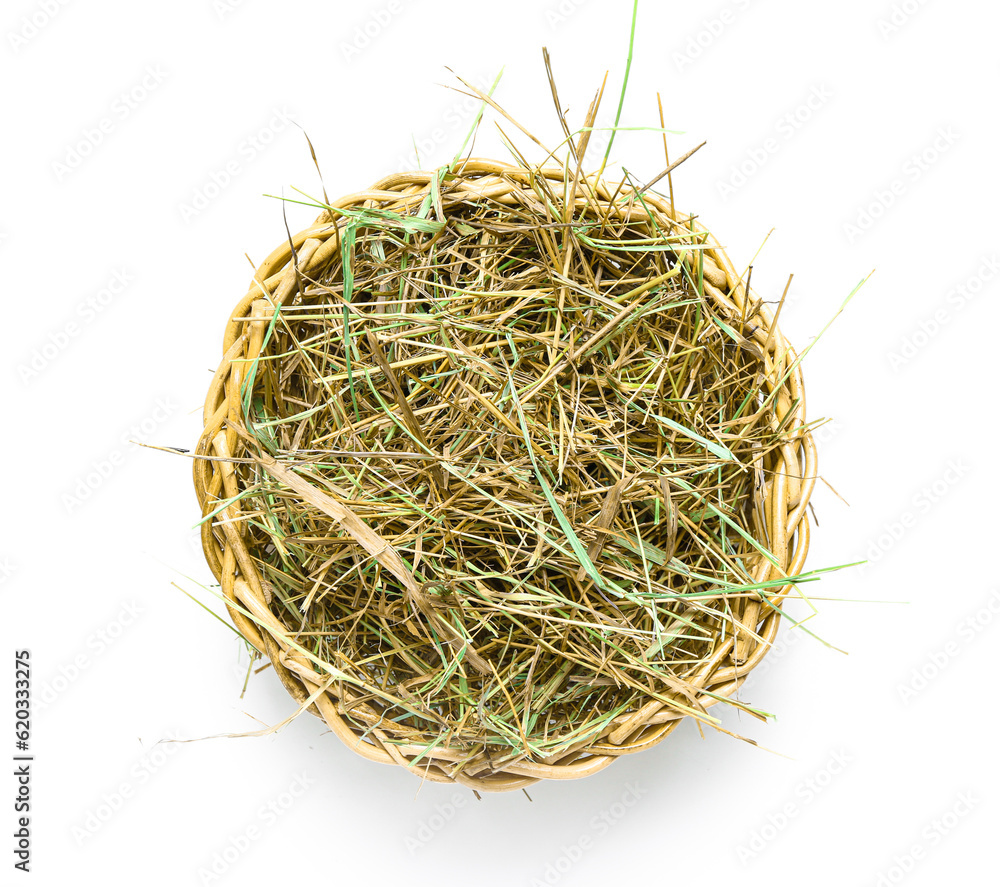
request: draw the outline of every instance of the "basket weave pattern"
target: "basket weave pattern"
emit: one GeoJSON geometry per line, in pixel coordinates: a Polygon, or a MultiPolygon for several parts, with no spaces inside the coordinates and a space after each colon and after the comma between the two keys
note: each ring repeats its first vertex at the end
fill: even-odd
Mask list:
{"type": "MultiPolygon", "coordinates": [[[[598,772],[622,755],[647,749],[663,740],[684,719],[684,713],[655,698],[618,718],[601,734],[542,761],[527,755],[496,767],[486,754],[470,762],[465,749],[432,742],[408,744],[393,734],[393,722],[366,715],[358,694],[286,641],[299,626],[284,625],[272,605],[274,590],[262,577],[241,520],[244,504],[236,500],[218,512],[221,501],[233,500],[241,493],[236,460],[254,459],[262,469],[294,491],[297,475],[265,454],[247,449],[243,389],[248,369],[261,354],[268,326],[280,306],[291,305],[305,280],[319,280],[340,249],[343,219],[325,211],[313,224],[276,249],[258,268],[248,293],[235,307],[225,330],[222,360],[209,388],[204,409],[204,431],[195,450],[194,477],[194,483],[203,515],[215,515],[202,524],[202,542],[207,563],[221,586],[231,618],[243,637],[267,659],[292,698],[323,720],[348,747],[372,761],[405,766],[430,781],[461,783],[479,791],[505,791],[525,787],[541,779],[574,779],[598,772]]],[[[772,429],[789,429],[781,446],[763,455],[753,469],[757,477],[754,525],[774,560],[759,557],[752,576],[758,584],[798,575],[802,570],[809,544],[807,505],[816,479],[816,450],[806,427],[803,381],[796,353],[779,332],[768,307],[748,293],[726,254],[716,245],[704,249],[704,291],[721,315],[739,320],[748,333],[747,346],[759,354],[772,429]]],[[[779,629],[781,600],[793,588],[791,583],[775,588],[765,602],[750,595],[733,601],[735,631],[719,635],[712,651],[684,681],[707,694],[697,700],[704,708],[732,695],[767,652],[779,629]]],[[[452,205],[485,199],[513,207],[532,198],[532,175],[563,184],[566,174],[562,168],[526,169],[492,161],[472,159],[438,196],[445,214],[452,205]]],[[[428,195],[435,172],[414,172],[389,176],[371,187],[330,204],[334,209],[372,208],[408,213],[428,195]]],[[[648,191],[640,202],[615,203],[614,187],[593,176],[586,183],[610,210],[632,218],[647,217],[662,228],[679,220],[667,199],[648,191]]]]}

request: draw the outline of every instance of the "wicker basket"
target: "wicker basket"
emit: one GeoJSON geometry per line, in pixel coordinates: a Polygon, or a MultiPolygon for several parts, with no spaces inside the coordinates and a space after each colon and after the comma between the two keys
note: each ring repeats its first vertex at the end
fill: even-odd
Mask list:
{"type": "MultiPolygon", "coordinates": [[[[288,640],[302,626],[284,624],[273,604],[274,588],[261,573],[259,555],[248,541],[236,467],[248,459],[294,494],[297,477],[284,453],[276,459],[256,445],[246,431],[244,379],[261,354],[275,311],[292,304],[305,281],[320,279],[341,252],[346,217],[339,212],[365,208],[412,215],[430,200],[446,216],[456,207],[487,200],[495,205],[518,206],[534,201],[538,176],[563,189],[567,173],[561,168],[527,169],[489,160],[470,160],[443,182],[436,172],[397,173],[331,204],[312,225],[281,245],[259,266],[247,295],[237,304],[225,329],[222,360],[207,393],[203,433],[195,452],[194,480],[203,516],[215,515],[201,525],[205,559],[221,586],[232,620],[246,640],[267,659],[292,698],[322,719],[349,748],[373,761],[406,766],[421,777],[440,782],[457,782],[483,792],[519,789],[542,779],[574,779],[598,772],[622,755],[647,749],[663,740],[685,717],[684,708],[664,703],[662,694],[619,715],[598,734],[541,759],[527,752],[497,765],[488,754],[453,745],[429,729],[424,742],[413,742],[413,733],[399,734],[377,708],[360,703],[358,689],[335,679],[337,662],[325,667],[288,640]]],[[[777,329],[768,307],[750,296],[726,254],[709,238],[700,267],[705,295],[722,317],[738,320],[746,332],[746,347],[759,356],[762,392],[772,430],[785,429],[783,441],[752,466],[757,478],[753,525],[773,558],[760,557],[754,562],[753,578],[758,584],[796,577],[802,570],[809,543],[807,504],[816,478],[816,452],[806,424],[803,385],[796,354],[777,329]]],[[[747,595],[732,599],[731,631],[720,631],[709,652],[685,678],[687,688],[705,692],[695,700],[700,710],[731,696],[767,652],[779,629],[781,601],[793,586],[778,581],[766,597],[747,595]]],[[[650,191],[630,203],[615,202],[615,193],[630,190],[592,176],[572,182],[572,201],[585,206],[584,188],[622,218],[645,219],[664,228],[682,222],[690,231],[703,232],[693,221],[676,215],[668,200],[650,191]]],[[[328,496],[318,505],[338,520],[338,503],[328,496]]]]}

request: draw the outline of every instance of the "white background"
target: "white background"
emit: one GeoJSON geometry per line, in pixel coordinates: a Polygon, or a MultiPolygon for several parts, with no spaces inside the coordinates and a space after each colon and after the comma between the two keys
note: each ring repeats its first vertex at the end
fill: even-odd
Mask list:
{"type": "MultiPolygon", "coordinates": [[[[577,0],[314,2],[9,0],[0,14],[2,106],[0,252],[5,313],[2,576],[0,695],[13,699],[13,650],[30,648],[34,672],[33,882],[174,885],[220,883],[524,884],[705,883],[849,885],[987,883],[994,855],[998,794],[995,691],[1000,595],[996,566],[996,443],[997,217],[997,5],[969,0],[817,4],[782,0],[642,3],[622,125],[655,126],[660,91],[674,157],[707,138],[708,144],[674,174],[679,208],[698,212],[742,269],[774,228],[754,267],[755,290],[772,300],[795,273],[781,327],[794,344],[807,345],[872,268],[874,274],[805,360],[810,416],[834,420],[821,434],[821,473],[847,503],[819,484],[810,569],[869,559],[808,587],[819,611],[807,626],[846,656],[805,635],[787,633],[741,697],[779,716],[766,724],[717,708],[726,725],[769,750],[685,724],[655,749],[623,759],[592,778],[482,798],[359,759],[307,714],[266,738],[202,738],[276,725],[294,708],[269,671],[253,678],[241,699],[247,657],[235,635],[174,587],[219,610],[197,540],[190,460],[132,445],[131,440],[190,448],[200,431],[200,402],[219,356],[224,323],[259,262],[286,237],[279,201],[262,195],[321,191],[300,126],[311,135],[331,198],[409,165],[415,138],[424,168],[449,160],[465,136],[475,111],[444,66],[481,85],[505,68],[496,98],[546,143],[560,139],[540,53],[549,46],[564,107],[575,126],[609,70],[601,122],[613,120],[625,64],[632,4],[577,0]]],[[[622,133],[611,155],[643,181],[664,167],[658,134],[622,133]]],[[[13,776],[0,793],[3,883],[13,864],[13,776]]],[[[477,136],[476,155],[504,157],[492,115],[477,136]]],[[[14,755],[12,705],[2,703],[0,756],[14,755]]],[[[289,204],[292,230],[308,225],[314,213],[289,204]]]]}

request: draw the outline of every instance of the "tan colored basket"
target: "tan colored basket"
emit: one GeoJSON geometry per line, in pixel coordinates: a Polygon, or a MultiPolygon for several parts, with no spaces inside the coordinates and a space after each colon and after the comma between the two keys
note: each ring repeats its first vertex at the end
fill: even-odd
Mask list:
{"type": "MultiPolygon", "coordinates": [[[[407,766],[423,778],[441,782],[457,782],[483,792],[519,789],[542,779],[575,779],[600,771],[622,755],[647,749],[663,740],[682,720],[684,715],[656,698],[619,717],[599,736],[548,759],[534,761],[528,754],[495,769],[487,753],[469,762],[466,750],[443,743],[407,744],[392,734],[392,721],[380,722],[370,711],[366,722],[355,695],[287,642],[288,633],[299,627],[282,624],[270,603],[272,591],[262,579],[241,522],[241,502],[236,501],[201,526],[206,559],[220,585],[233,621],[245,639],[269,661],[291,697],[321,718],[346,745],[371,761],[407,766]]],[[[759,481],[756,521],[777,566],[760,557],[753,575],[757,582],[797,576],[802,570],[809,543],[808,501],[816,479],[816,451],[806,425],[803,383],[795,352],[781,335],[767,306],[747,295],[738,273],[714,239],[704,254],[704,291],[724,316],[744,321],[749,347],[756,347],[762,357],[763,393],[775,393],[770,402],[772,428],[790,428],[785,442],[753,466],[759,481]]],[[[275,479],[286,483],[295,475],[265,454],[248,451],[240,393],[247,367],[259,356],[275,306],[290,305],[304,279],[316,279],[338,253],[343,219],[335,222],[325,210],[314,224],[278,247],[258,268],[248,293],[236,306],[225,331],[222,360],[207,393],[203,432],[196,450],[194,463],[194,484],[204,516],[240,493],[232,460],[252,458],[275,479]]],[[[685,681],[711,695],[698,700],[705,708],[732,694],[764,656],[778,633],[780,612],[749,596],[733,602],[735,632],[719,634],[712,652],[685,681]]],[[[442,188],[439,199],[444,212],[464,201],[488,199],[511,205],[530,199],[533,175],[564,183],[564,169],[552,167],[533,171],[493,161],[471,160],[442,188]]],[[[390,175],[363,192],[349,195],[330,205],[336,209],[377,207],[405,214],[419,204],[431,190],[433,171],[390,175]]],[[[638,201],[613,210],[635,219],[652,213],[662,225],[681,221],[665,198],[649,191],[638,201]]],[[[610,207],[615,187],[591,176],[583,181],[610,207]]],[[[790,582],[768,598],[778,606],[793,586],[790,582]]]]}

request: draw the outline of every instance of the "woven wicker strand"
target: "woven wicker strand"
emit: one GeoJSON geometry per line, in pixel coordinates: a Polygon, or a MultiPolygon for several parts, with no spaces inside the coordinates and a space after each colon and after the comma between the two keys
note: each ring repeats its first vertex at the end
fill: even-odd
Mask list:
{"type": "MultiPolygon", "coordinates": [[[[392,724],[367,717],[354,692],[321,665],[287,644],[288,629],[270,607],[272,592],[260,574],[240,523],[242,502],[236,501],[202,524],[202,542],[208,565],[220,584],[230,616],[243,637],[269,662],[291,697],[324,722],[352,750],[372,761],[403,766],[429,781],[462,784],[479,791],[506,791],[523,788],[543,779],[576,779],[601,771],[620,756],[645,750],[662,741],[679,725],[685,714],[655,699],[615,719],[600,735],[543,761],[521,756],[495,769],[487,756],[470,763],[463,748],[408,744],[391,735],[392,724]]],[[[756,469],[763,485],[758,520],[775,563],[759,557],[753,576],[755,583],[794,577],[802,571],[809,545],[807,506],[817,476],[815,445],[806,429],[804,389],[796,352],[781,335],[767,306],[748,294],[735,268],[710,234],[704,254],[704,292],[724,317],[752,319],[752,341],[763,355],[762,392],[772,396],[771,426],[790,429],[784,442],[756,469]]],[[[222,360],[207,392],[203,431],[195,452],[194,461],[194,482],[203,516],[240,493],[233,461],[253,455],[266,471],[281,473],[280,465],[258,453],[248,454],[248,437],[243,428],[241,390],[247,369],[260,354],[274,310],[291,303],[304,279],[317,279],[338,252],[343,221],[324,211],[314,223],[277,248],[257,269],[249,291],[234,309],[225,331],[222,360]]],[[[717,638],[715,649],[685,681],[713,696],[698,700],[706,708],[722,697],[730,697],[767,653],[778,631],[781,612],[749,596],[733,602],[738,631],[717,638]]],[[[561,168],[528,169],[488,160],[469,160],[439,194],[444,210],[463,202],[485,200],[514,207],[531,198],[533,176],[563,184],[567,173],[561,168]]],[[[625,221],[653,217],[664,228],[680,222],[697,233],[705,230],[678,216],[665,198],[648,191],[640,202],[615,201],[615,192],[628,194],[629,188],[582,176],[573,194],[580,210],[596,198],[608,212],[625,221]]],[[[428,195],[435,172],[411,172],[385,177],[366,191],[348,195],[330,205],[336,209],[379,208],[402,214],[410,212],[428,195]]],[[[767,597],[778,606],[793,587],[791,581],[767,597]]]]}

